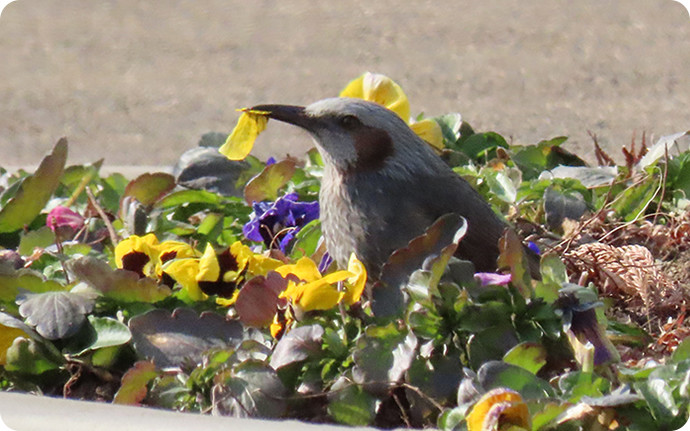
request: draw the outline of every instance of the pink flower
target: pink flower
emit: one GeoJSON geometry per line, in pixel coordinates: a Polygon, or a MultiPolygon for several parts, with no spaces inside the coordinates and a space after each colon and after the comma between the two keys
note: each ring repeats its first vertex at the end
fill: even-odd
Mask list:
{"type": "Polygon", "coordinates": [[[485,273],[475,273],[474,278],[478,280],[482,286],[492,285],[501,286],[507,285],[511,280],[511,274],[485,273]]]}
{"type": "Polygon", "coordinates": [[[64,206],[57,206],[49,212],[46,220],[46,224],[51,230],[55,231],[60,228],[65,227],[70,227],[75,232],[80,230],[84,225],[84,218],[79,213],[75,212],[64,206]]]}

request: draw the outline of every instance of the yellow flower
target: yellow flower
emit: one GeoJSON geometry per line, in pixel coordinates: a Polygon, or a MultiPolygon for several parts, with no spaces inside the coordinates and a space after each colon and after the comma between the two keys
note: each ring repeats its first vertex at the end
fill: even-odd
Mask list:
{"type": "Polygon", "coordinates": [[[290,278],[287,288],[279,295],[289,300],[298,313],[307,312],[315,310],[325,310],[333,308],[342,302],[347,305],[351,305],[359,301],[366,283],[366,271],[363,265],[353,253],[349,262],[348,270],[342,270],[323,276],[319,273],[315,263],[307,258],[301,258],[296,264],[283,266],[275,270],[287,278],[289,274],[295,275],[303,282],[296,282],[290,278]],[[344,291],[340,291],[336,285],[342,281],[344,291]]]}
{"type": "Polygon", "coordinates": [[[250,152],[258,135],[265,130],[268,120],[268,113],[260,111],[253,111],[245,108],[239,118],[237,124],[223,145],[219,148],[219,152],[231,160],[243,160],[250,152]]]}
{"type": "Polygon", "coordinates": [[[258,254],[253,253],[249,247],[238,241],[218,254],[211,244],[207,244],[205,251],[200,257],[175,259],[163,265],[162,271],[179,283],[192,300],[203,300],[209,295],[217,295],[216,301],[219,305],[228,306],[234,304],[239,291],[238,287],[244,280],[256,275],[264,275],[282,265],[280,261],[258,254]]]}
{"type": "Polygon", "coordinates": [[[409,122],[410,116],[410,108],[408,99],[400,86],[391,79],[384,75],[367,72],[352,81],[341,91],[340,97],[358,98],[377,103],[384,106],[395,113],[402,118],[405,122],[409,122]]]}
{"type": "Polygon", "coordinates": [[[367,72],[349,83],[340,93],[340,97],[358,98],[377,103],[384,106],[394,112],[404,120],[418,136],[437,149],[443,149],[443,137],[441,128],[434,120],[426,119],[416,122],[410,122],[410,108],[408,99],[400,86],[391,79],[384,75],[367,72]]]}
{"type": "Polygon", "coordinates": [[[158,255],[157,245],[159,245],[158,240],[154,234],[151,233],[141,237],[137,235],[133,235],[119,242],[115,248],[115,258],[117,268],[129,270],[137,273],[140,277],[155,276],[155,260],[158,255]]]}
{"type": "Polygon", "coordinates": [[[128,270],[138,273],[140,277],[149,277],[159,279],[163,279],[163,265],[170,260],[183,258],[196,257],[201,254],[187,243],[176,241],[165,241],[160,244],[154,234],[150,233],[142,237],[136,235],[132,235],[124,240],[119,242],[115,248],[116,267],[128,270]]]}
{"type": "Polygon", "coordinates": [[[280,275],[286,278],[291,274],[295,276],[304,282],[314,282],[322,277],[315,262],[306,257],[302,257],[294,264],[288,264],[280,266],[276,270],[280,275]]]}
{"type": "Polygon", "coordinates": [[[507,388],[496,388],[483,395],[479,401],[475,404],[466,418],[468,431],[482,431],[506,429],[518,430],[521,429],[527,430],[531,429],[529,413],[528,408],[519,393],[507,388]]]}
{"type": "Polygon", "coordinates": [[[342,293],[341,301],[347,305],[351,305],[359,301],[364,290],[367,278],[367,273],[365,268],[361,261],[358,260],[354,253],[352,253],[349,260],[348,266],[348,270],[352,275],[347,280],[345,284],[346,291],[342,293]]]}

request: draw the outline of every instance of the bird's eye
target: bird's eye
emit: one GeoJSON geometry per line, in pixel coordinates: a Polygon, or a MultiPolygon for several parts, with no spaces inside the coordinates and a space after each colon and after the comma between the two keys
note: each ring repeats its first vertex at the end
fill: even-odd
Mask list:
{"type": "Polygon", "coordinates": [[[343,127],[347,129],[352,129],[362,124],[361,123],[360,121],[356,116],[352,115],[346,115],[340,119],[340,122],[343,127]]]}

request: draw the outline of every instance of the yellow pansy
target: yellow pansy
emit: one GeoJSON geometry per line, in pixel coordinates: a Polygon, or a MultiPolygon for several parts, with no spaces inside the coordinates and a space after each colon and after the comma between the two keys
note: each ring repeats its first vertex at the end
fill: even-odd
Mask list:
{"type": "Polygon", "coordinates": [[[367,72],[349,83],[340,93],[340,97],[358,98],[377,103],[384,106],[394,112],[404,120],[418,136],[437,149],[443,149],[443,137],[441,127],[433,120],[427,119],[416,122],[410,121],[410,108],[408,99],[400,86],[391,79],[384,75],[367,72]]]}
{"type": "Polygon", "coordinates": [[[322,277],[319,271],[316,263],[307,257],[302,257],[294,264],[289,264],[280,266],[276,270],[280,275],[286,278],[291,274],[295,276],[304,282],[311,282],[319,280],[322,277]]]}
{"type": "Polygon", "coordinates": [[[250,248],[237,240],[227,249],[218,253],[211,244],[207,244],[205,251],[200,257],[174,259],[163,266],[162,271],[167,274],[181,285],[191,299],[196,300],[203,300],[209,295],[217,295],[216,301],[219,305],[226,306],[233,305],[237,298],[238,287],[244,280],[256,275],[265,275],[270,271],[279,267],[284,264],[277,260],[258,254],[253,253],[250,248]]]}
{"type": "Polygon", "coordinates": [[[342,294],[340,301],[344,302],[347,305],[351,305],[359,301],[363,293],[366,284],[367,276],[366,270],[362,262],[358,260],[354,253],[352,253],[349,260],[348,267],[348,271],[351,275],[345,284],[345,290],[342,294]]]}
{"type": "Polygon", "coordinates": [[[409,122],[410,116],[410,108],[408,99],[400,86],[391,79],[384,75],[367,72],[350,82],[340,93],[340,97],[358,98],[377,103],[384,106],[397,114],[406,122],[409,122]]]}
{"type": "Polygon", "coordinates": [[[195,301],[200,301],[206,299],[207,295],[200,289],[197,278],[199,271],[199,259],[189,258],[185,258],[183,259],[176,259],[171,261],[164,265],[163,271],[179,283],[186,292],[189,298],[195,301]]]}
{"type": "Polygon", "coordinates": [[[129,270],[138,273],[140,277],[155,276],[155,261],[158,255],[157,245],[159,245],[158,240],[154,234],[151,233],[144,236],[133,235],[119,242],[115,248],[115,256],[116,266],[121,269],[129,270]]]}
{"type": "Polygon", "coordinates": [[[223,145],[219,148],[219,152],[231,160],[243,160],[250,152],[258,135],[265,130],[268,120],[268,113],[260,111],[253,111],[245,108],[239,118],[237,124],[223,145]]]}
{"type": "Polygon", "coordinates": [[[275,270],[285,277],[293,273],[304,282],[296,282],[290,279],[287,287],[280,296],[289,300],[298,312],[306,312],[316,310],[325,310],[330,309],[342,302],[349,306],[360,300],[366,281],[366,271],[363,264],[359,261],[353,253],[349,261],[348,270],[342,270],[323,276],[319,273],[315,263],[307,258],[302,258],[294,265],[286,265],[275,270]],[[337,283],[343,282],[343,291],[339,291],[337,283]]]}
{"type": "Polygon", "coordinates": [[[507,388],[496,388],[483,395],[479,401],[475,404],[466,418],[468,431],[479,431],[496,430],[508,428],[515,430],[527,430],[531,429],[531,423],[528,408],[519,393],[507,388]]]}

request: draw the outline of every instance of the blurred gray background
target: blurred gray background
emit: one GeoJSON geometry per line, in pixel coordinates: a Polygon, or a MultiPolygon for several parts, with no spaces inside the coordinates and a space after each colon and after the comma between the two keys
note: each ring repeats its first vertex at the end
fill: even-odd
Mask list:
{"type": "MultiPolygon", "coordinates": [[[[474,1],[442,0],[405,2],[389,0],[314,1],[310,0],[177,0],[153,1],[19,0],[9,5],[0,16],[0,166],[34,165],[61,135],[70,139],[70,163],[88,162],[104,157],[108,165],[170,165],[206,131],[230,132],[238,116],[235,108],[270,102],[301,104],[336,95],[347,83],[367,70],[387,74],[401,85],[409,97],[413,115],[458,112],[479,131],[493,130],[524,145],[562,134],[571,137],[565,147],[593,159],[589,129],[620,159],[618,148],[645,131],[657,136],[690,129],[690,17],[682,5],[671,0],[498,0],[474,1]]],[[[306,135],[273,121],[254,149],[256,156],[300,154],[312,144],[306,135]]]]}

